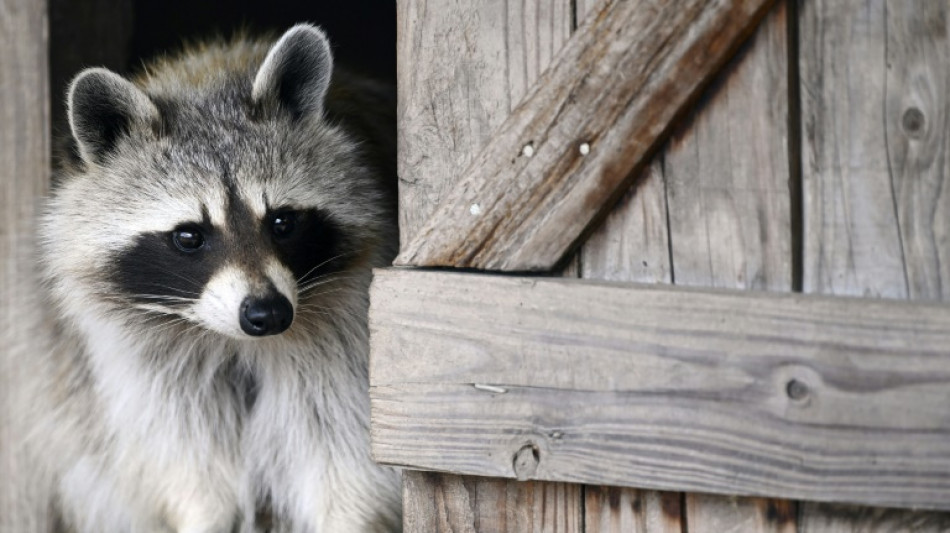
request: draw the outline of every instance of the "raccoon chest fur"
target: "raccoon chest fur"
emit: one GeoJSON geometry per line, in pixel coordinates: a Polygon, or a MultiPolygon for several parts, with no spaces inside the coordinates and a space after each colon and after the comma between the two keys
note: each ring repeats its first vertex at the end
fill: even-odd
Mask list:
{"type": "Polygon", "coordinates": [[[399,473],[370,459],[369,434],[367,294],[372,268],[387,264],[395,251],[396,227],[393,214],[394,136],[392,96],[386,88],[334,69],[327,38],[314,26],[298,25],[276,40],[242,38],[205,44],[152,64],[131,81],[104,69],[86,69],[71,84],[68,100],[73,156],[64,163],[40,223],[40,255],[48,302],[43,308],[52,332],[49,351],[36,358],[36,405],[31,407],[36,426],[31,442],[51,506],[68,530],[83,532],[142,531],[217,532],[247,531],[384,532],[400,530],[399,473]]]}

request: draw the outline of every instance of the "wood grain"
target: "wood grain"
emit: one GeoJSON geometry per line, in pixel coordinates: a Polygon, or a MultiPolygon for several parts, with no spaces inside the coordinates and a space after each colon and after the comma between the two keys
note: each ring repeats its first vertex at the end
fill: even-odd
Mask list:
{"type": "Polygon", "coordinates": [[[907,294],[901,241],[889,168],[884,111],[886,67],[885,2],[853,0],[815,0],[802,3],[800,35],[801,57],[800,61],[803,134],[804,249],[804,290],[808,292],[904,298],[907,294]]]}
{"type": "Polygon", "coordinates": [[[516,109],[469,166],[463,179],[409,243],[405,241],[398,265],[470,267],[493,270],[549,270],[565,257],[594,220],[622,193],[630,173],[643,166],[677,114],[685,108],[764,15],[771,0],[723,0],[711,3],[700,0],[658,3],[643,1],[607,1],[589,16],[516,109]],[[587,156],[579,148],[585,143],[590,147],[587,156]]]}
{"type": "MultiPolygon", "coordinates": [[[[524,95],[570,35],[573,21],[570,0],[519,0],[474,2],[405,0],[397,3],[398,23],[397,59],[399,94],[399,187],[401,242],[407,242],[437,205],[456,185],[462,171],[524,95]]],[[[565,484],[534,482],[527,484],[506,480],[445,475],[423,475],[407,472],[405,519],[407,531],[562,531],[583,512],[580,488],[565,489],[565,484]],[[535,520],[512,521],[509,530],[504,516],[494,519],[498,501],[505,503],[508,515],[517,513],[516,504],[525,498],[509,498],[531,486],[531,494],[559,493],[567,499],[554,506],[542,498],[530,501],[545,502],[546,513],[535,520]],[[442,494],[438,510],[445,519],[434,521],[436,507],[429,507],[435,494],[442,494]],[[475,500],[459,487],[474,487],[475,500]]]]}
{"type": "MultiPolygon", "coordinates": [[[[663,179],[661,158],[656,158],[635,181],[609,213],[602,223],[581,246],[575,257],[579,276],[586,279],[652,283],[671,283],[671,277],[665,184],[663,179]]],[[[683,529],[683,494],[622,487],[585,486],[585,528],[588,533],[680,533],[683,529]]],[[[600,4],[600,0],[577,0],[575,4],[576,18],[580,23],[600,4]]]]}
{"type": "Polygon", "coordinates": [[[672,264],[675,284],[728,288],[787,291],[791,288],[791,243],[788,147],[787,46],[785,6],[783,2],[776,5],[753,39],[723,71],[686,122],[678,127],[664,156],[664,174],[666,179],[672,264]]]}
{"type": "MultiPolygon", "coordinates": [[[[686,122],[679,126],[663,156],[669,217],[670,251],[675,284],[753,290],[789,291],[792,287],[792,243],[788,132],[788,46],[786,1],[775,5],[758,30],[716,78],[686,122]]],[[[795,531],[797,509],[794,503],[750,498],[727,498],[705,494],[686,494],[686,520],[692,532],[761,531],[795,531]]]]}
{"type": "MultiPolygon", "coordinates": [[[[947,86],[947,2],[817,1],[802,2],[800,67],[804,125],[802,138],[805,193],[805,291],[827,294],[845,294],[947,301],[947,232],[950,226],[946,192],[947,86]]],[[[950,514],[806,503],[802,505],[800,531],[907,531],[950,531],[950,514]]]]}
{"type": "Polygon", "coordinates": [[[585,486],[585,531],[589,533],[679,533],[683,531],[682,517],[683,513],[682,505],[683,499],[681,493],[642,490],[618,487],[585,486]]]}
{"type": "Polygon", "coordinates": [[[886,51],[884,75],[884,128],[894,209],[896,210],[908,295],[913,300],[950,300],[950,152],[947,147],[950,142],[950,71],[946,59],[950,53],[950,41],[947,36],[950,1],[911,2],[886,2],[886,51]]]}
{"type": "Polygon", "coordinates": [[[397,66],[399,143],[398,160],[401,243],[408,243],[440,203],[458,184],[461,173],[487,141],[490,135],[509,115],[570,35],[572,18],[570,0],[490,0],[475,2],[464,0],[405,0],[397,3],[397,66]]]}
{"type": "Polygon", "coordinates": [[[583,519],[577,502],[581,497],[581,487],[577,485],[534,481],[520,482],[503,479],[458,476],[429,472],[405,471],[404,478],[405,533],[430,533],[441,532],[464,533],[488,532],[495,533],[583,533],[583,519]]]}
{"type": "Polygon", "coordinates": [[[798,505],[795,501],[749,497],[726,496],[697,493],[688,493],[686,497],[686,520],[689,525],[689,533],[770,532],[797,533],[798,514],[798,505]]]}
{"type": "Polygon", "coordinates": [[[749,292],[723,292],[548,279],[394,270],[377,270],[372,296],[371,324],[372,338],[371,387],[374,455],[383,462],[456,473],[681,490],[947,509],[950,498],[950,385],[950,309],[944,306],[749,292]],[[540,458],[527,475],[516,472],[516,457],[527,445],[540,458]]]}
{"type": "Polygon", "coordinates": [[[27,345],[34,334],[23,311],[22,302],[33,294],[32,274],[35,270],[31,252],[37,199],[46,189],[49,177],[49,117],[47,64],[48,60],[46,2],[33,0],[0,0],[0,188],[0,297],[0,337],[4,346],[0,350],[0,531],[45,531],[44,513],[25,507],[22,491],[14,488],[14,481],[22,479],[27,468],[13,443],[21,431],[16,424],[16,409],[27,401],[18,387],[26,371],[14,354],[25,352],[15,348],[27,345]]]}
{"type": "Polygon", "coordinates": [[[589,279],[651,283],[670,283],[672,273],[667,225],[666,193],[661,160],[650,165],[645,172],[625,194],[599,227],[582,246],[579,254],[581,258],[581,277],[589,279]]]}

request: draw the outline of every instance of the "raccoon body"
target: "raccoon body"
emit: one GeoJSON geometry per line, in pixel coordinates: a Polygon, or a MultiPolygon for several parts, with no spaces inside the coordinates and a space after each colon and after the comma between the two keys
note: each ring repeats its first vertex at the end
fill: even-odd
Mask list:
{"type": "Polygon", "coordinates": [[[43,466],[52,502],[66,530],[85,532],[169,531],[186,532],[276,531],[375,532],[399,530],[399,473],[371,462],[369,446],[367,291],[372,268],[386,263],[394,252],[396,229],[388,184],[393,176],[394,127],[387,92],[368,82],[334,71],[328,41],[318,28],[299,24],[275,42],[245,38],[197,46],[178,57],[157,61],[131,82],[105,69],[87,69],[74,80],[69,91],[69,118],[78,158],[64,166],[40,224],[40,255],[48,298],[49,350],[37,356],[30,449],[43,466]]]}

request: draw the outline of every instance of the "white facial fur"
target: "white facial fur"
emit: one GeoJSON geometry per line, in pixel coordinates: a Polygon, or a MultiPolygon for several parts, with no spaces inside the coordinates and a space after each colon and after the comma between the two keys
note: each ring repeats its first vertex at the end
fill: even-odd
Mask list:
{"type": "MultiPolygon", "coordinates": [[[[260,338],[251,336],[241,329],[239,318],[242,303],[247,297],[255,295],[255,288],[248,273],[236,266],[230,265],[221,269],[210,279],[200,297],[190,310],[186,316],[208,329],[238,340],[246,340],[260,338]]],[[[295,281],[290,271],[275,259],[269,259],[262,269],[268,281],[285,297],[289,300],[295,311],[297,306],[297,294],[295,281]]]]}

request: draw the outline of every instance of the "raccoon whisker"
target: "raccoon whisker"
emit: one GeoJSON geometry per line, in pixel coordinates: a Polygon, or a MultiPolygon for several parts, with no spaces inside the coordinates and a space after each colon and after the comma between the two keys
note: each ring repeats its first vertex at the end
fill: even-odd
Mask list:
{"type": "Polygon", "coordinates": [[[130,297],[140,299],[146,299],[165,300],[172,301],[193,302],[196,298],[178,296],[170,295],[146,294],[134,294],[130,297]]]}
{"type": "Polygon", "coordinates": [[[356,279],[361,279],[361,276],[339,276],[329,279],[322,279],[318,281],[314,281],[298,288],[298,294],[302,295],[319,286],[331,283],[356,279]]]}
{"type": "MultiPolygon", "coordinates": [[[[158,287],[177,292],[182,294],[191,295],[196,297],[200,296],[200,293],[166,285],[154,282],[149,282],[145,284],[151,287],[158,287]]],[[[199,286],[199,284],[193,281],[183,277],[179,275],[183,280],[196,285],[194,286],[199,286]]],[[[172,273],[174,275],[178,275],[173,273],[172,273]]]]}
{"type": "MultiPolygon", "coordinates": [[[[356,252],[353,251],[341,253],[322,262],[312,268],[297,280],[296,283],[300,284],[306,277],[316,270],[330,262],[345,256],[354,254],[356,252]]],[[[314,279],[319,279],[320,276],[314,279]]]]}
{"type": "MultiPolygon", "coordinates": [[[[190,284],[195,287],[199,287],[203,284],[193,279],[171,270],[163,269],[161,272],[169,274],[190,284]]],[[[165,286],[167,288],[177,290],[181,292],[190,292],[186,291],[165,286]]],[[[162,286],[162,285],[154,283],[149,283],[152,285],[162,286]]],[[[193,292],[192,292],[192,294],[198,294],[193,292]]]]}

